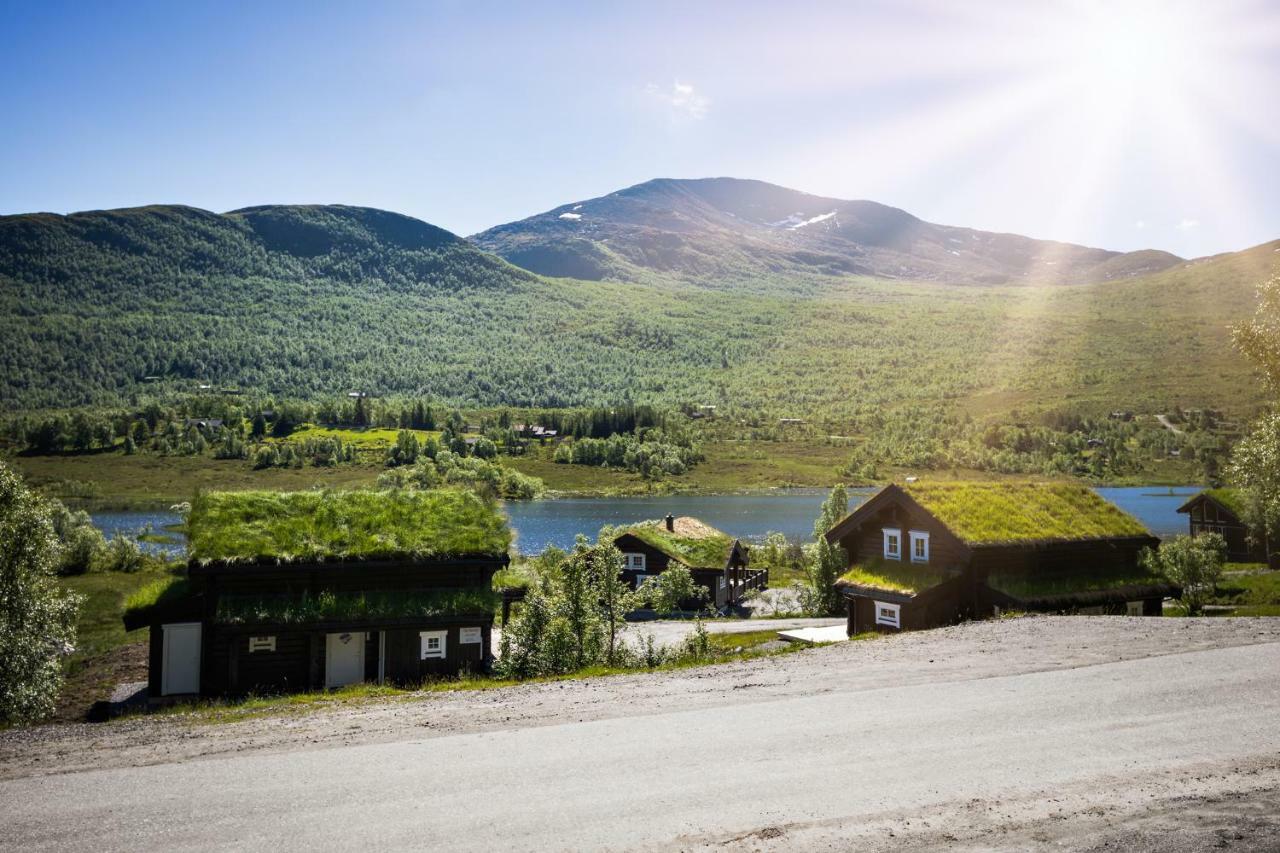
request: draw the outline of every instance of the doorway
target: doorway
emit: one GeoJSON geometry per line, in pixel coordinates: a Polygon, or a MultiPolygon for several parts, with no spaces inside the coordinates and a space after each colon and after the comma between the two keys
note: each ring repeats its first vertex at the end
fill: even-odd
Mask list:
{"type": "Polygon", "coordinates": [[[326,634],[326,650],[325,683],[326,689],[364,682],[366,635],[362,632],[344,632],[326,634]]]}

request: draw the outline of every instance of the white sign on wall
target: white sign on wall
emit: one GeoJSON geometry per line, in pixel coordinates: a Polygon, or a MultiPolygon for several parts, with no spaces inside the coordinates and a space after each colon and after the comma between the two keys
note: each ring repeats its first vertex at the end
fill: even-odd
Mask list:
{"type": "Polygon", "coordinates": [[[460,637],[459,641],[461,644],[476,643],[482,643],[482,629],[479,627],[460,628],[460,637]]]}
{"type": "Polygon", "coordinates": [[[255,636],[249,638],[248,645],[248,649],[250,653],[257,652],[276,652],[276,636],[255,636]]]}

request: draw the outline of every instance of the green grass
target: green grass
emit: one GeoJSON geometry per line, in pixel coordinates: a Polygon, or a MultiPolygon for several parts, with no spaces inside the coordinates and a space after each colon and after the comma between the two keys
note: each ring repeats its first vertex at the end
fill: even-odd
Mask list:
{"type": "Polygon", "coordinates": [[[887,561],[881,558],[876,558],[852,567],[839,578],[839,583],[854,584],[912,595],[943,582],[949,578],[949,574],[921,565],[916,565],[900,561],[887,561]]]}
{"type": "Polygon", "coordinates": [[[616,537],[628,533],[691,568],[710,568],[721,569],[725,567],[733,540],[730,536],[705,524],[682,518],[676,520],[677,531],[667,531],[664,521],[651,521],[613,529],[616,537]]]}
{"type": "Polygon", "coordinates": [[[1238,518],[1243,519],[1246,512],[1246,508],[1241,494],[1235,488],[1218,488],[1208,489],[1203,493],[1233,513],[1238,518]]]}
{"type": "MultiPolygon", "coordinates": [[[[345,428],[311,424],[303,424],[291,432],[285,441],[303,441],[308,439],[337,438],[361,448],[386,448],[396,444],[400,429],[370,427],[366,428],[345,428]]],[[[420,442],[425,442],[428,437],[440,437],[440,431],[414,430],[405,430],[416,435],[420,442]]]]}
{"type": "Polygon", "coordinates": [[[125,602],[143,590],[167,585],[176,579],[167,571],[148,571],[136,573],[95,572],[59,579],[62,587],[85,596],[77,622],[77,636],[76,649],[69,660],[74,669],[86,660],[122,645],[145,640],[145,633],[140,632],[132,634],[126,633],[122,620],[125,602]]]}
{"type": "MultiPolygon", "coordinates": [[[[1230,574],[1219,581],[1211,604],[1222,605],[1236,605],[1242,608],[1269,608],[1280,607],[1280,571],[1259,571],[1255,573],[1230,574]]],[[[1253,615],[1275,615],[1258,613],[1253,615]]]]}
{"type": "Polygon", "coordinates": [[[1142,524],[1083,485],[1064,483],[919,483],[905,486],[907,493],[962,540],[971,545],[1050,540],[1078,540],[1113,537],[1134,537],[1151,535],[1142,524]]]}
{"type": "Polygon", "coordinates": [[[351,558],[374,559],[491,555],[505,554],[512,535],[495,504],[467,490],[439,489],[430,491],[256,492],[202,493],[194,499],[188,521],[190,553],[197,560],[295,561],[351,558]]]}
{"type": "Polygon", "coordinates": [[[217,621],[226,624],[289,624],[371,618],[375,619],[413,617],[429,618],[493,613],[498,604],[498,597],[488,590],[446,590],[430,592],[364,593],[339,593],[325,592],[297,597],[265,597],[223,596],[218,599],[217,621]]]}
{"type": "Polygon", "coordinates": [[[988,585],[1015,598],[1026,599],[1089,591],[1111,589],[1128,586],[1147,586],[1166,582],[1162,578],[1137,571],[1123,573],[1095,573],[1083,572],[1066,576],[1055,576],[1045,577],[1021,575],[991,575],[987,580],[988,585]]]}

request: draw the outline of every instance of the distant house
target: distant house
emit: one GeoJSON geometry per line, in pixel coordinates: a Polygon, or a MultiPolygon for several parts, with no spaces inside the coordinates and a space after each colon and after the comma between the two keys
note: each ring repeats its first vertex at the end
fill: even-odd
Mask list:
{"type": "Polygon", "coordinates": [[[125,629],[150,628],[149,687],[150,697],[239,695],[322,689],[369,681],[414,684],[430,676],[456,673],[466,667],[483,668],[491,661],[491,631],[496,599],[491,588],[492,574],[508,564],[509,529],[495,505],[470,492],[445,489],[419,492],[206,493],[195,498],[187,521],[191,554],[186,577],[158,594],[151,603],[125,610],[125,629]]]}
{"type": "Polygon", "coordinates": [[[1203,491],[1184,503],[1177,511],[1188,516],[1190,535],[1213,532],[1222,535],[1228,545],[1228,559],[1233,562],[1258,562],[1263,563],[1280,562],[1280,543],[1272,542],[1270,546],[1259,538],[1251,542],[1248,526],[1243,521],[1244,509],[1241,496],[1236,490],[1228,488],[1218,488],[1203,491]]]}
{"type": "Polygon", "coordinates": [[[200,429],[209,429],[222,428],[224,421],[218,418],[212,418],[192,419],[190,418],[185,420],[184,424],[187,428],[194,426],[200,429]]]}
{"type": "Polygon", "coordinates": [[[850,558],[849,569],[837,583],[847,602],[849,632],[927,628],[1013,609],[1026,611],[1160,615],[1163,599],[1180,591],[1139,568],[1139,551],[1159,543],[1138,521],[1085,487],[1072,484],[918,483],[903,487],[891,484],[874,495],[826,533],[827,541],[842,546],[850,558]]]}
{"type": "MultiPolygon", "coordinates": [[[[767,588],[768,572],[748,570],[749,554],[747,547],[727,534],[695,518],[668,515],[664,520],[643,522],[614,530],[613,543],[624,556],[623,575],[635,589],[648,577],[660,574],[675,563],[687,567],[695,583],[707,590],[706,603],[718,610],[737,604],[750,590],[767,588]]],[[[688,609],[695,609],[696,603],[687,601],[688,609]]]]}

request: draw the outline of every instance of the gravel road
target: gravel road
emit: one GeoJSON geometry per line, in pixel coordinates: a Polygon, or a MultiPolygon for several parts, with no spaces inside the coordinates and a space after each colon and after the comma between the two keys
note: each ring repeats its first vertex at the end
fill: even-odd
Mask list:
{"type": "Polygon", "coordinates": [[[361,702],[222,725],[159,717],[99,725],[47,726],[0,734],[0,848],[44,849],[275,847],[505,849],[932,849],[943,845],[964,849],[1278,849],[1280,830],[1280,619],[1132,619],[1120,617],[1039,617],[986,622],[812,649],[790,655],[675,672],[361,702]]]}

